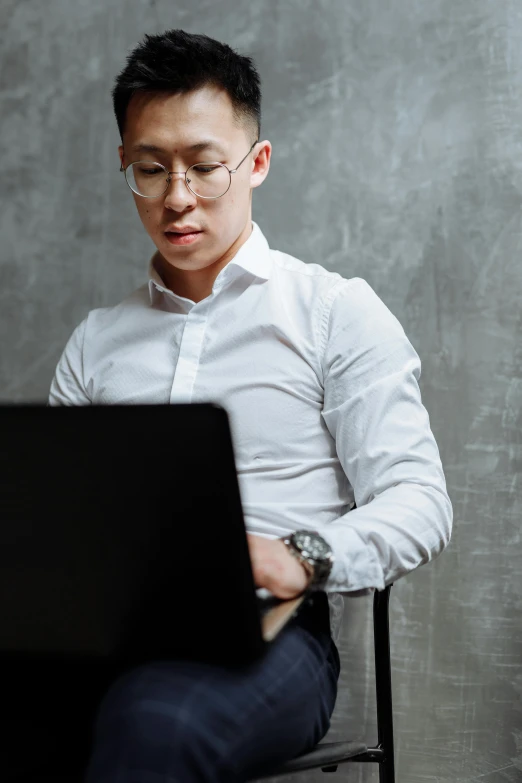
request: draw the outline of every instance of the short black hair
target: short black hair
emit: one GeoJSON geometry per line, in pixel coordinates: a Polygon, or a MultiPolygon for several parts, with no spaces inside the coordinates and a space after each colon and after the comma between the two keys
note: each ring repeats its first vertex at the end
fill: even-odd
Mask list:
{"type": "Polygon", "coordinates": [[[177,94],[184,93],[209,85],[223,88],[229,95],[233,108],[234,122],[239,126],[244,125],[252,143],[260,138],[261,120],[261,98],[260,77],[251,57],[239,54],[228,45],[201,34],[191,34],[179,29],[173,29],[157,35],[145,35],[143,41],[136,46],[127,57],[127,64],[117,77],[111,92],[116,119],[122,143],[128,105],[133,95],[139,92],[177,94]]]}

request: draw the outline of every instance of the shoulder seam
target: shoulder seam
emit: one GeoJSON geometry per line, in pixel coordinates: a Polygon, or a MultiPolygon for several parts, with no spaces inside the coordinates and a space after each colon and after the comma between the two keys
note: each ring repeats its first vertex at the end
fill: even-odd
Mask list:
{"type": "Polygon", "coordinates": [[[339,279],[328,290],[323,299],[323,310],[320,323],[320,354],[321,366],[323,360],[326,347],[328,332],[328,327],[333,303],[341,287],[345,283],[349,281],[344,278],[339,279]]]}

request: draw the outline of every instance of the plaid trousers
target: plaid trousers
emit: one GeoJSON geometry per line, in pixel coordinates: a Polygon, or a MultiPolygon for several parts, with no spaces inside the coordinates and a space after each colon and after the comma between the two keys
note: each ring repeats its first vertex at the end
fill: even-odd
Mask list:
{"type": "MultiPolygon", "coordinates": [[[[314,746],[328,731],[335,703],[340,666],[338,651],[331,637],[326,594],[318,593],[311,606],[306,608],[284,628],[268,648],[262,659],[247,667],[232,669],[185,661],[155,661],[132,669],[109,681],[102,698],[97,698],[92,675],[81,680],[71,671],[67,679],[61,669],[61,698],[48,699],[47,732],[22,733],[17,739],[18,749],[11,777],[0,774],[2,781],[24,783],[236,783],[253,779],[314,746]]],[[[46,704],[39,701],[41,716],[46,704]]]]}

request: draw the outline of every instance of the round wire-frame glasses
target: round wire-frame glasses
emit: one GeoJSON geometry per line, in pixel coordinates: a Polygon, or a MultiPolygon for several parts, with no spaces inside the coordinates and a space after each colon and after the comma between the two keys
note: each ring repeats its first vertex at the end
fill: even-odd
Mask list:
{"type": "MultiPolygon", "coordinates": [[[[189,167],[185,172],[185,183],[190,192],[198,198],[215,199],[222,197],[229,190],[231,183],[231,175],[236,172],[258,142],[260,140],[256,140],[252,145],[248,152],[236,167],[235,169],[231,170],[224,164],[215,161],[209,162],[200,162],[189,167]],[[229,173],[229,184],[225,191],[218,196],[203,196],[197,193],[190,187],[189,183],[188,172],[197,166],[216,166],[216,165],[224,168],[229,173]]],[[[168,171],[168,169],[161,164],[155,161],[136,161],[128,164],[124,169],[123,164],[120,165],[120,172],[124,172],[126,181],[130,189],[139,196],[145,198],[158,198],[163,195],[167,191],[172,180],[172,174],[183,173],[181,172],[168,171]],[[151,196],[147,196],[134,189],[130,184],[127,178],[127,169],[135,163],[143,163],[154,164],[161,167],[166,172],[166,184],[164,189],[161,193],[151,196]]]]}

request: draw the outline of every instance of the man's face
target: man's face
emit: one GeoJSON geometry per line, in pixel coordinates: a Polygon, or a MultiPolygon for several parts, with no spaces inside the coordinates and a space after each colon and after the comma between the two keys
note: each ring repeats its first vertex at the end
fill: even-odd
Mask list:
{"type": "MultiPolygon", "coordinates": [[[[259,186],[268,174],[271,144],[266,141],[256,145],[236,173],[232,174],[230,188],[222,197],[215,199],[198,198],[187,189],[183,174],[175,174],[166,193],[156,198],[144,198],[133,193],[137,209],[144,226],[165,262],[182,273],[205,269],[217,263],[221,269],[251,233],[251,189],[259,186]],[[184,245],[170,243],[166,229],[172,225],[193,227],[201,231],[192,243],[184,245]]],[[[233,170],[247,153],[252,143],[245,129],[234,124],[231,102],[226,91],[213,87],[206,87],[183,95],[135,94],[127,109],[123,146],[118,149],[124,166],[139,160],[156,161],[172,172],[185,172],[190,165],[203,162],[221,162],[233,170]],[[214,144],[203,151],[189,150],[192,145],[207,140],[214,144]],[[158,151],[139,150],[138,145],[154,145],[158,151]]]]}

